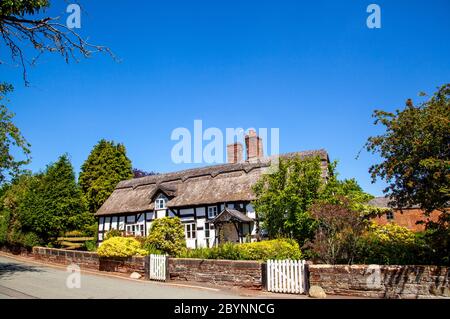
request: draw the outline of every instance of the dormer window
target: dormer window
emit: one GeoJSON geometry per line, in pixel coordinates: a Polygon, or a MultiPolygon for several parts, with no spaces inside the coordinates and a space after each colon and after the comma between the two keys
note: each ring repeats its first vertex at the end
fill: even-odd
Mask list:
{"type": "Polygon", "coordinates": [[[167,199],[163,197],[161,196],[156,199],[155,206],[156,210],[162,210],[166,209],[166,203],[167,199]]]}

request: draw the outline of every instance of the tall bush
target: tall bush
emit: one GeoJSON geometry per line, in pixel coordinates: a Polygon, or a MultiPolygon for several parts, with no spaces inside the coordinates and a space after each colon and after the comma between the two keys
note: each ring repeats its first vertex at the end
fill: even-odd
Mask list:
{"type": "Polygon", "coordinates": [[[186,247],[184,227],[179,218],[175,217],[175,218],[166,217],[153,221],[149,234],[145,241],[145,248],[151,251],[159,251],[166,254],[173,256],[180,254],[182,250],[186,247]]]}

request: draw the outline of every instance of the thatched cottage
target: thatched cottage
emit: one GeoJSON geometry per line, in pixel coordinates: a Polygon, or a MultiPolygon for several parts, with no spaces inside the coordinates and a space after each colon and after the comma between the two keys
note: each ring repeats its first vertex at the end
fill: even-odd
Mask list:
{"type": "MultiPolygon", "coordinates": [[[[257,136],[253,130],[245,137],[246,151],[246,160],[243,159],[243,145],[238,143],[227,146],[228,163],[224,164],[169,173],[123,181],[119,183],[111,195],[96,214],[99,222],[98,241],[102,242],[106,233],[112,229],[118,229],[135,236],[146,236],[149,232],[153,220],[164,217],[179,217],[185,226],[186,243],[189,248],[204,247],[212,247],[221,241],[242,242],[249,240],[256,240],[258,214],[254,210],[250,202],[255,199],[252,187],[260,177],[270,166],[272,158],[264,157],[261,138],[257,136]]],[[[299,156],[303,157],[320,156],[325,173],[329,162],[328,153],[324,150],[318,150],[285,154],[281,157],[299,156]]]]}

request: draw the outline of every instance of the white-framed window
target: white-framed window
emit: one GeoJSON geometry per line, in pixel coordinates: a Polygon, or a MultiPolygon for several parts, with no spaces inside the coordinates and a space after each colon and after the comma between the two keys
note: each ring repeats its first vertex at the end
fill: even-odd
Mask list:
{"type": "Polygon", "coordinates": [[[166,209],[166,199],[162,197],[158,197],[160,198],[157,198],[155,203],[155,207],[157,210],[161,210],[166,209]]]}
{"type": "Polygon", "coordinates": [[[205,223],[205,238],[210,238],[211,236],[211,230],[215,229],[214,228],[214,224],[212,223],[205,223]]]}
{"type": "Polygon", "coordinates": [[[186,239],[195,239],[196,237],[196,225],[195,223],[191,223],[189,224],[185,224],[185,231],[186,239]]]}
{"type": "Polygon", "coordinates": [[[208,218],[211,219],[215,218],[217,215],[217,206],[210,206],[212,207],[208,207],[208,218]]]}
{"type": "Polygon", "coordinates": [[[144,231],[144,224],[130,224],[126,225],[126,233],[127,235],[131,235],[137,237],[143,237],[145,232],[144,231]]]}
{"type": "Polygon", "coordinates": [[[389,211],[386,213],[386,217],[388,221],[390,221],[394,220],[394,213],[393,211],[389,211]]]}

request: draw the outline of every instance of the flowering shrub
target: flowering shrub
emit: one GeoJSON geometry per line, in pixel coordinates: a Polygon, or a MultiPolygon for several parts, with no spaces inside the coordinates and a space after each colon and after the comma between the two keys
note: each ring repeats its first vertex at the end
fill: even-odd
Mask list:
{"type": "Polygon", "coordinates": [[[373,264],[415,264],[423,262],[423,258],[427,248],[425,242],[418,235],[406,228],[392,223],[383,226],[371,225],[368,232],[362,236],[360,243],[360,252],[359,257],[364,263],[373,264]]]}
{"type": "Polygon", "coordinates": [[[141,244],[137,240],[133,238],[121,237],[113,237],[104,241],[98,249],[97,252],[100,257],[115,257],[124,258],[133,256],[138,255],[143,255],[141,256],[147,255],[147,251],[141,248],[141,244]]]}

